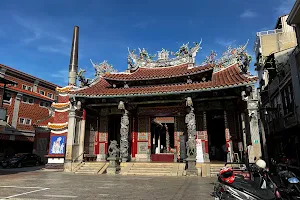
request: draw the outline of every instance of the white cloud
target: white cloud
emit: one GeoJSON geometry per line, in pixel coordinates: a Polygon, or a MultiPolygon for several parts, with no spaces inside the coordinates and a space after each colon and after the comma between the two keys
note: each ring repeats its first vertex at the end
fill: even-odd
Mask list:
{"type": "Polygon", "coordinates": [[[257,12],[256,14],[255,12],[248,10],[244,11],[240,16],[242,18],[253,18],[257,16],[257,12]]]}
{"type": "Polygon", "coordinates": [[[276,14],[279,16],[286,15],[284,14],[289,14],[292,8],[296,1],[297,0],[279,0],[280,3],[279,4],[277,7],[275,7],[276,14]]]}
{"type": "Polygon", "coordinates": [[[53,46],[38,46],[37,49],[42,52],[58,53],[61,54],[69,56],[69,50],[66,49],[68,48],[63,47],[61,48],[53,46]]]}
{"type": "Polygon", "coordinates": [[[237,41],[235,40],[226,40],[219,38],[215,40],[216,43],[222,46],[226,46],[224,47],[231,46],[235,46],[237,41]]]}
{"type": "Polygon", "coordinates": [[[60,81],[62,84],[62,85],[66,84],[64,85],[68,84],[68,70],[58,70],[60,71],[56,71],[56,73],[52,74],[50,74],[50,76],[60,81]]]}
{"type": "Polygon", "coordinates": [[[24,27],[22,28],[30,33],[30,36],[28,37],[22,38],[21,41],[25,44],[29,44],[41,39],[49,39],[54,41],[57,43],[67,43],[70,41],[56,32],[55,32],[51,30],[50,32],[42,28],[43,26],[46,27],[47,27],[45,24],[41,25],[36,19],[32,19],[21,16],[15,14],[15,15],[12,16],[15,22],[22,27],[24,27]]]}

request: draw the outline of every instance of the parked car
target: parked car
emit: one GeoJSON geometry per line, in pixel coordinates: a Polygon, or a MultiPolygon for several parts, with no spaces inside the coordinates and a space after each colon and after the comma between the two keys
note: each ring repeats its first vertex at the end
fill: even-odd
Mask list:
{"type": "Polygon", "coordinates": [[[1,164],[3,168],[12,167],[16,167],[20,168],[24,166],[37,166],[42,164],[41,159],[38,155],[29,153],[25,153],[23,154],[17,154],[14,156],[10,158],[4,159],[1,163],[1,164]]]}

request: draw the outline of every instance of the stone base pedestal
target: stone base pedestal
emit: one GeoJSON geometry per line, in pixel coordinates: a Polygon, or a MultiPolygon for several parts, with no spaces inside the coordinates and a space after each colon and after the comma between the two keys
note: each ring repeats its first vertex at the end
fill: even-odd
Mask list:
{"type": "Polygon", "coordinates": [[[120,158],[118,157],[110,157],[108,158],[109,162],[109,165],[107,169],[107,174],[110,175],[114,175],[118,174],[121,168],[120,167],[120,158]]]}
{"type": "Polygon", "coordinates": [[[150,160],[150,154],[136,154],[136,155],[135,159],[136,157],[136,162],[149,162],[150,160]]]}
{"type": "Polygon", "coordinates": [[[97,154],[97,158],[96,161],[106,161],[107,156],[105,155],[107,154],[97,154]]]}
{"type": "Polygon", "coordinates": [[[67,172],[72,172],[72,162],[70,161],[65,161],[64,166],[64,171],[67,172]]]}
{"type": "Polygon", "coordinates": [[[186,175],[189,176],[194,176],[192,175],[197,176],[198,174],[198,169],[196,167],[196,159],[194,158],[187,158],[186,161],[186,175]]]}

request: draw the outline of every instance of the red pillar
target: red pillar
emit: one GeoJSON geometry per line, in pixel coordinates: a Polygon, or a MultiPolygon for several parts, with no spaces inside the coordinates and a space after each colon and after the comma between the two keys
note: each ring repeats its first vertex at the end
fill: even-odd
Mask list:
{"type": "Polygon", "coordinates": [[[132,157],[136,157],[135,156],[137,153],[137,128],[138,122],[136,117],[134,115],[132,118],[132,135],[131,133],[132,137],[132,157]]]}

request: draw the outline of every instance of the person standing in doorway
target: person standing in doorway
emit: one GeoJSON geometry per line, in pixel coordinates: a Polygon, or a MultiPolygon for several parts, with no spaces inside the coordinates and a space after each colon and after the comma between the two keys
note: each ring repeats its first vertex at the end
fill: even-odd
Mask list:
{"type": "Polygon", "coordinates": [[[222,148],[224,155],[224,161],[227,162],[227,158],[228,150],[226,142],[222,147],[222,148]]]}

